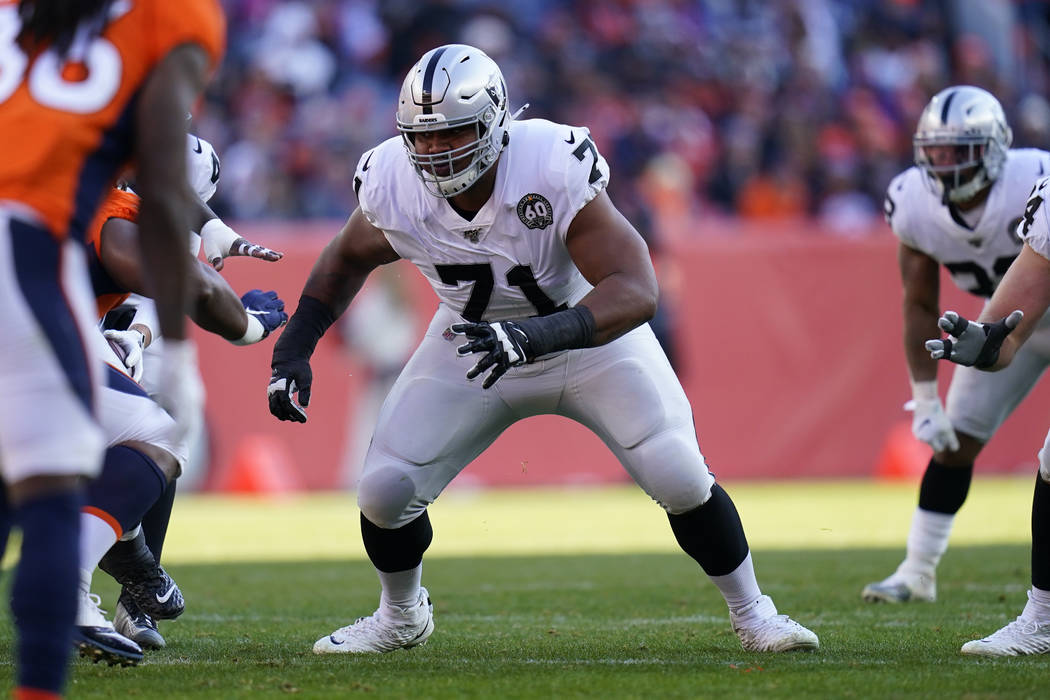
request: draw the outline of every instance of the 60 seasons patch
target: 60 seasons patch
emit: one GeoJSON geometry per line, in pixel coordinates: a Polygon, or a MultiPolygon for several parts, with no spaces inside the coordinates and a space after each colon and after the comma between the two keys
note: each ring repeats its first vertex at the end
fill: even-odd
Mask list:
{"type": "Polygon", "coordinates": [[[517,204],[517,213],[521,221],[528,229],[544,229],[553,223],[553,212],[550,202],[542,195],[535,193],[531,193],[524,196],[517,204]]]}

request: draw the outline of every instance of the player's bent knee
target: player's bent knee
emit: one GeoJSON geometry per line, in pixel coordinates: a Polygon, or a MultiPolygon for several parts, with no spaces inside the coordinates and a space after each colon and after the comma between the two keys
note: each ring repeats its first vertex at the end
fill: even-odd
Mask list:
{"type": "Polygon", "coordinates": [[[640,486],[670,514],[679,514],[694,509],[708,500],[715,479],[707,467],[692,432],[680,429],[657,434],[627,451],[633,474],[640,486]]]}
{"type": "Polygon", "coordinates": [[[379,528],[390,529],[399,527],[410,521],[419,514],[420,508],[413,508],[416,499],[416,487],[410,475],[401,467],[391,466],[372,470],[363,476],[358,484],[357,503],[364,517],[379,528]]]}
{"type": "Polygon", "coordinates": [[[123,442],[122,444],[145,455],[155,463],[169,483],[181,476],[182,470],[179,459],[166,449],[149,443],[131,440],[123,442]]]}
{"type": "Polygon", "coordinates": [[[946,450],[934,453],[933,459],[944,466],[955,467],[972,467],[985,443],[977,438],[960,431],[956,431],[960,449],[953,451],[946,450]]]}

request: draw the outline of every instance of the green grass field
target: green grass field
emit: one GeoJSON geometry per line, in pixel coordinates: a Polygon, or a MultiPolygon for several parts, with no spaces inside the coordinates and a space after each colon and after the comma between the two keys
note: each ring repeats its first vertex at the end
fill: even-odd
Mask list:
{"type": "MultiPolygon", "coordinates": [[[[426,646],[377,657],[319,657],[309,653],[314,639],[375,609],[379,585],[361,549],[352,495],[342,494],[267,500],[180,496],[165,554],[166,563],[187,596],[187,613],[160,628],[170,643],[136,668],[111,668],[76,660],[69,689],[70,698],[389,697],[393,698],[734,697],[1044,697],[1050,657],[978,660],[959,655],[961,643],[992,632],[1020,612],[1029,580],[1029,518],[1033,477],[976,480],[940,570],[938,604],[876,607],[859,600],[861,586],[889,574],[898,563],[916,495],[915,485],[865,482],[728,484],[748,530],[760,582],[781,608],[820,634],[822,649],[812,654],[764,655],[743,652],[731,630],[723,601],[693,562],[677,550],[663,513],[634,487],[496,492],[451,491],[430,509],[436,537],[423,570],[435,607],[436,631],[426,646]]],[[[12,631],[5,608],[0,626],[0,682],[11,685],[12,631]]],[[[116,587],[99,573],[95,590],[112,606],[116,587]]]]}

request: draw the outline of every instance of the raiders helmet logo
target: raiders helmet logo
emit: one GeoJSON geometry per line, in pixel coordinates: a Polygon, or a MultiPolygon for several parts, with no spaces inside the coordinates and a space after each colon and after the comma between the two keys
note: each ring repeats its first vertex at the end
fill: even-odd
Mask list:
{"type": "Polygon", "coordinates": [[[528,229],[544,229],[553,223],[553,212],[550,202],[542,195],[535,193],[530,193],[521,198],[517,205],[517,213],[521,221],[528,229]]]}

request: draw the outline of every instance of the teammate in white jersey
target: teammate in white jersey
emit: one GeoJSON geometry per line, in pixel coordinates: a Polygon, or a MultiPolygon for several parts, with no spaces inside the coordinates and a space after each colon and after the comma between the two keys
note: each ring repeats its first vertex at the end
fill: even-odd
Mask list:
{"type": "Polygon", "coordinates": [[[903,287],[904,347],[912,385],[913,433],[935,450],[923,477],[907,543],[907,556],[891,576],[863,588],[863,599],[875,602],[935,601],[936,595],[936,566],[946,550],[953,521],[968,494],[976,458],[987,441],[1034,386],[1050,362],[1050,317],[1040,318],[1034,339],[1023,349],[1009,370],[991,375],[969,367],[956,368],[943,406],[937,388],[937,363],[923,350],[923,341],[936,335],[939,307],[939,266],[944,265],[959,288],[981,297],[989,297],[1023,245],[1015,230],[1025,210],[1025,199],[1038,177],[1050,173],[1050,153],[1033,149],[1010,149],[1011,133],[999,103],[990,93],[972,86],[954,86],[935,95],[920,116],[914,140],[916,165],[896,177],[889,185],[886,201],[886,219],[900,240],[898,256],[903,287]]]}
{"type": "MultiPolygon", "coordinates": [[[[1018,232],[1024,240],[1024,246],[976,323],[967,321],[952,311],[946,311],[937,324],[950,338],[927,340],[926,345],[933,359],[947,359],[959,364],[996,372],[995,376],[1009,372],[1023,358],[1029,344],[1037,340],[1044,324],[1043,318],[1050,306],[1050,215],[1046,202],[1050,194],[1050,177],[1038,181],[1029,199],[1018,232]]],[[[1028,600],[1019,617],[988,637],[968,642],[961,649],[962,653],[983,656],[1012,656],[1050,653],[1050,434],[1039,452],[1039,470],[1036,480],[1032,509],[1031,587],[1028,593],[1028,600]]]]}
{"type": "Polygon", "coordinates": [[[499,67],[477,48],[451,44],[428,51],[408,73],[400,93],[396,122],[401,135],[363,154],[354,180],[360,206],[315,263],[296,311],[274,349],[269,410],[280,419],[305,422],[312,380],[309,358],[319,338],[345,309],[374,267],[404,258],[412,261],[429,281],[441,302],[427,332],[383,403],[358,486],[363,542],[383,587],[378,611],[317,640],[314,653],[386,652],[424,643],[433,631],[433,607],[421,580],[423,555],[433,537],[427,509],[452,479],[512,424],[531,415],[556,414],[575,419],[601,437],[638,484],[667,511],[676,540],[701,566],[726,598],[732,625],[746,650],[771,651],[818,648],[818,636],[778,611],[758,586],[744,532],[732,501],[709,472],[698,447],[689,402],[647,322],[656,307],[657,287],[646,245],[604,192],[610,174],[587,129],[537,120],[515,122],[508,112],[506,89],[499,67]]]}

